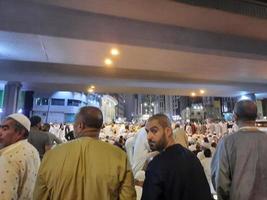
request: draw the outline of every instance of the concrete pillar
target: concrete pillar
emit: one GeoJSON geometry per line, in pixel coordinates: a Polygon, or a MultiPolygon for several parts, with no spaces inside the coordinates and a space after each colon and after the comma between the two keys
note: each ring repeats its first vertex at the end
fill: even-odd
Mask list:
{"type": "Polygon", "coordinates": [[[3,110],[3,118],[9,115],[9,114],[16,113],[17,111],[17,107],[20,90],[22,86],[20,82],[7,82],[6,86],[5,84],[4,93],[3,110]]]}

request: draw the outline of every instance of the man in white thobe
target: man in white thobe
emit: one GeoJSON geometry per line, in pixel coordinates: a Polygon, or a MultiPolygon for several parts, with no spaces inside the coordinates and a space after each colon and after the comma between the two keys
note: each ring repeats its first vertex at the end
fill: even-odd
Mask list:
{"type": "Polygon", "coordinates": [[[134,150],[132,162],[133,163],[132,168],[134,176],[138,171],[142,170],[146,161],[150,150],[147,139],[147,133],[144,127],[140,129],[137,134],[134,146],[134,150]]]}
{"type": "Polygon", "coordinates": [[[20,200],[24,199],[31,200],[38,170],[40,163],[39,154],[37,151],[26,139],[29,133],[30,127],[30,121],[27,117],[22,114],[12,114],[7,117],[1,125],[0,130],[0,199],[3,200],[20,200]]]}

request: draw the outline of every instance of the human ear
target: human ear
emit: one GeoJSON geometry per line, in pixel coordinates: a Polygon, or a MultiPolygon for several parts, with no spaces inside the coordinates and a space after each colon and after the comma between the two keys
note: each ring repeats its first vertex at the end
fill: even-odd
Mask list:
{"type": "Polygon", "coordinates": [[[14,137],[16,141],[18,141],[24,139],[25,139],[25,131],[17,131],[15,135],[14,133],[14,137]]]}
{"type": "Polygon", "coordinates": [[[166,133],[167,138],[168,137],[172,137],[172,129],[169,127],[168,127],[165,129],[166,133]]]}
{"type": "Polygon", "coordinates": [[[82,129],[86,128],[85,127],[83,122],[80,122],[79,124],[79,128],[82,129]]]}

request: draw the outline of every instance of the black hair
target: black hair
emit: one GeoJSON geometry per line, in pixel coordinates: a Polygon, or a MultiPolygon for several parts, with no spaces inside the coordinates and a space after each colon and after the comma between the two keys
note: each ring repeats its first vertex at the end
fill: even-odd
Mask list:
{"type": "Polygon", "coordinates": [[[216,148],[217,146],[216,142],[212,142],[211,145],[211,147],[216,148]]]}
{"type": "Polygon", "coordinates": [[[205,143],[209,143],[209,141],[207,137],[204,137],[203,140],[205,143]]]}
{"type": "Polygon", "coordinates": [[[41,117],[37,116],[33,116],[30,118],[31,126],[32,127],[37,126],[37,124],[41,123],[41,117]]]}
{"type": "Polygon", "coordinates": [[[157,120],[160,125],[164,128],[168,127],[171,128],[171,123],[169,118],[165,114],[159,113],[160,114],[156,114],[152,116],[148,119],[148,122],[153,120],[157,120]]]}
{"type": "Polygon", "coordinates": [[[178,124],[175,124],[175,129],[178,128],[180,128],[180,124],[176,123],[178,124]]]}
{"type": "Polygon", "coordinates": [[[211,150],[209,149],[205,149],[204,151],[204,155],[206,158],[210,158],[212,153],[211,154],[211,150]]]}
{"type": "Polygon", "coordinates": [[[43,130],[45,131],[49,131],[51,126],[50,125],[49,123],[44,123],[43,126],[43,130]]]}
{"type": "Polygon", "coordinates": [[[234,113],[236,116],[238,120],[247,121],[255,121],[257,117],[257,107],[255,103],[251,100],[241,100],[236,103],[234,109],[234,113]]]}

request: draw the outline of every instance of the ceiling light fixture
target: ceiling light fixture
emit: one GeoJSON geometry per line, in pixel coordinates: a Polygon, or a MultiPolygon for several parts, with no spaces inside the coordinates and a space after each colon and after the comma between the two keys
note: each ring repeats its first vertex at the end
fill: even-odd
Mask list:
{"type": "Polygon", "coordinates": [[[120,52],[117,48],[112,48],[110,51],[111,55],[113,56],[117,56],[121,53],[120,52]]]}
{"type": "Polygon", "coordinates": [[[93,93],[94,91],[94,89],[93,88],[89,88],[88,91],[89,93],[93,93]]]}
{"type": "Polygon", "coordinates": [[[108,66],[110,66],[114,63],[113,62],[110,58],[106,58],[104,61],[104,63],[108,66]]]}
{"type": "Polygon", "coordinates": [[[91,85],[90,88],[95,89],[95,86],[93,85],[91,85]]]}
{"type": "Polygon", "coordinates": [[[205,90],[201,89],[200,92],[202,94],[206,93],[205,92],[205,90]]]}
{"type": "Polygon", "coordinates": [[[192,91],[191,96],[195,97],[193,96],[196,96],[196,94],[197,93],[193,92],[192,91]]]}

